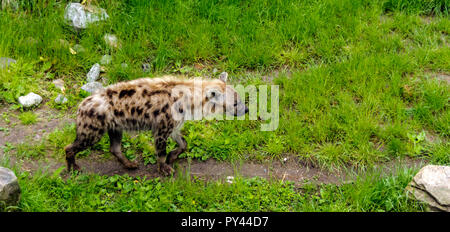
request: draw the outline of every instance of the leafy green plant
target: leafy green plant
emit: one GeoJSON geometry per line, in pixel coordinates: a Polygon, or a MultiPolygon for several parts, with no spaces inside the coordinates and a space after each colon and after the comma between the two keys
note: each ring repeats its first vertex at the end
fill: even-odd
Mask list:
{"type": "Polygon", "coordinates": [[[22,124],[27,125],[33,124],[37,122],[38,120],[38,118],[36,114],[30,111],[25,111],[27,112],[20,113],[18,117],[22,124]]]}
{"type": "Polygon", "coordinates": [[[425,139],[426,137],[425,131],[422,131],[422,132],[418,134],[414,134],[408,133],[407,135],[410,141],[413,142],[414,148],[414,150],[413,150],[415,154],[420,154],[424,148],[421,144],[425,139]]]}

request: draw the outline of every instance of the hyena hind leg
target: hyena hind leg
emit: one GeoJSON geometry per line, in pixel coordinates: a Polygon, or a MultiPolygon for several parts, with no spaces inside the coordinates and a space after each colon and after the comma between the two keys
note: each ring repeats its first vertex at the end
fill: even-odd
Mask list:
{"type": "Polygon", "coordinates": [[[75,159],[76,154],[86,149],[87,147],[82,146],[82,144],[77,138],[73,143],[65,147],[66,157],[67,167],[68,171],[75,170],[79,171],[80,169],[80,167],[76,164],[75,159]]]}
{"type": "Polygon", "coordinates": [[[128,169],[136,169],[138,166],[137,162],[133,162],[129,160],[122,154],[121,149],[122,132],[120,131],[115,131],[109,130],[108,133],[110,140],[110,150],[111,152],[119,161],[121,163],[128,169]]]}
{"type": "Polygon", "coordinates": [[[75,159],[76,154],[87,149],[100,140],[104,132],[100,130],[101,131],[88,131],[85,133],[77,133],[77,136],[75,141],[71,144],[65,147],[67,166],[67,167],[69,171],[74,170],[80,170],[80,167],[76,164],[75,159]]]}
{"type": "Polygon", "coordinates": [[[187,143],[186,141],[179,132],[177,133],[175,132],[171,134],[171,138],[177,143],[178,147],[170,152],[166,161],[167,164],[171,165],[177,159],[180,154],[186,151],[187,147],[187,143]]]}

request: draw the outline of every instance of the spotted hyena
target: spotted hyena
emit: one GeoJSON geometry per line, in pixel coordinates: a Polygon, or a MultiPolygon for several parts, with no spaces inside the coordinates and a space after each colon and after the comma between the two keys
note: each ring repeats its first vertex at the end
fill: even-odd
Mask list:
{"type": "Polygon", "coordinates": [[[160,78],[144,78],[115,84],[95,93],[83,100],[78,109],[76,123],[76,140],[65,148],[67,165],[69,170],[74,169],[79,171],[79,167],[75,162],[75,155],[98,142],[106,131],[109,135],[110,141],[110,151],[126,168],[131,169],[137,168],[137,163],[129,160],[122,154],[121,149],[122,131],[151,130],[154,138],[158,169],[163,174],[167,175],[173,173],[172,164],[182,152],[186,151],[187,145],[186,140],[181,136],[180,129],[185,121],[195,119],[195,112],[202,112],[201,117],[224,113],[239,116],[243,115],[249,111],[235,90],[231,87],[226,85],[227,73],[222,73],[219,79],[212,80],[190,79],[179,79],[168,76],[160,78]],[[166,141],[170,136],[179,146],[166,156],[166,141]]]}

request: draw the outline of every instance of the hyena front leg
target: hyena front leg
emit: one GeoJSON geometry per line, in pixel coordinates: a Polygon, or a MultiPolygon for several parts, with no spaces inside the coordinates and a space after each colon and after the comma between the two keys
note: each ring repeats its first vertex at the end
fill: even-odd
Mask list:
{"type": "Polygon", "coordinates": [[[169,165],[173,164],[173,162],[177,159],[180,154],[186,151],[187,147],[187,143],[185,139],[182,136],[179,131],[175,131],[171,134],[171,138],[177,143],[178,147],[169,153],[169,155],[166,161],[169,165]]]}
{"type": "Polygon", "coordinates": [[[122,131],[119,131],[109,130],[108,133],[110,140],[110,150],[111,152],[119,161],[121,163],[128,169],[136,169],[138,166],[137,162],[132,162],[125,157],[122,153],[121,151],[122,131]]]}
{"type": "Polygon", "coordinates": [[[166,144],[168,136],[162,133],[158,133],[158,131],[157,130],[154,134],[155,143],[155,147],[157,158],[157,162],[158,170],[161,174],[166,175],[170,175],[174,173],[174,169],[168,164],[166,162],[167,157],[166,148],[166,144]]]}

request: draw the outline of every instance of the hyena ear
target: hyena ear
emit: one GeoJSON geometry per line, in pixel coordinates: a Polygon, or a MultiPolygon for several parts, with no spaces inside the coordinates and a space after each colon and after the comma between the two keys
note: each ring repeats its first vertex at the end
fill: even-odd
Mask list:
{"type": "Polygon", "coordinates": [[[219,79],[223,81],[223,82],[227,82],[228,74],[227,72],[222,72],[219,77],[219,79]]]}

